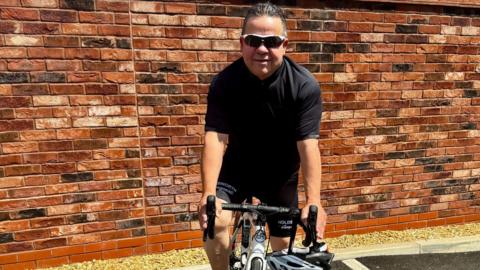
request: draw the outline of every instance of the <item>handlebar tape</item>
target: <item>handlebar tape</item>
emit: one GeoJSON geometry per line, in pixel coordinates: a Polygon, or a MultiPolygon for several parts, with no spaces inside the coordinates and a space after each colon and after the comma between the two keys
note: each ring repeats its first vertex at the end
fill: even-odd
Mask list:
{"type": "Polygon", "coordinates": [[[294,208],[280,207],[261,205],[239,204],[222,203],[222,209],[225,210],[238,211],[242,212],[253,211],[257,211],[263,214],[269,214],[278,213],[291,214],[292,216],[299,215],[300,212],[299,209],[294,208]]]}

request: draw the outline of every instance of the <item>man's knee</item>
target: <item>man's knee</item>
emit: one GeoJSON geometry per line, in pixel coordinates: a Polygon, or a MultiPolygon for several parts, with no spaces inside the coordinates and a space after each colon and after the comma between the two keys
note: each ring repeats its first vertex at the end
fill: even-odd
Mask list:
{"type": "Polygon", "coordinates": [[[217,197],[216,200],[216,210],[215,227],[215,231],[223,231],[227,229],[229,224],[230,224],[232,217],[232,212],[230,211],[225,211],[221,210],[221,205],[226,202],[225,200],[217,197]]]}
{"type": "Polygon", "coordinates": [[[224,232],[228,231],[229,226],[231,223],[232,217],[232,213],[229,211],[221,211],[219,214],[218,212],[216,217],[215,224],[215,231],[218,232],[224,232]]]}
{"type": "Polygon", "coordinates": [[[290,239],[289,237],[279,237],[271,236],[270,239],[271,240],[270,243],[273,251],[278,251],[283,249],[288,248],[289,243],[290,239]]]}

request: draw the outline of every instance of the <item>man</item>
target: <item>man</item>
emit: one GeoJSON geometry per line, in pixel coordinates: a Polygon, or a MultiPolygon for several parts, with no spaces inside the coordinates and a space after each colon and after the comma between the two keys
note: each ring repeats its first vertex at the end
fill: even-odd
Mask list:
{"type": "MultiPolygon", "coordinates": [[[[270,3],[260,3],[250,8],[245,18],[240,40],[242,57],[221,71],[212,81],[208,97],[205,142],[202,160],[203,195],[199,207],[199,219],[201,228],[206,229],[206,216],[205,209],[207,195],[217,195],[217,210],[222,202],[241,203],[247,196],[252,195],[269,205],[290,207],[297,206],[298,198],[297,194],[298,172],[301,166],[303,172],[306,195],[306,205],[302,210],[302,220],[306,219],[309,205],[316,205],[319,209],[317,225],[318,236],[323,237],[326,215],[320,203],[321,163],[317,140],[322,109],[319,85],[309,72],[285,56],[287,44],[286,21],[282,9],[270,3]]],[[[213,270],[228,270],[229,250],[229,235],[228,226],[232,219],[232,213],[228,211],[218,211],[215,230],[215,239],[206,241],[205,247],[213,270]]],[[[275,216],[267,219],[271,237],[272,250],[280,250],[288,247],[289,217],[275,216]]]]}

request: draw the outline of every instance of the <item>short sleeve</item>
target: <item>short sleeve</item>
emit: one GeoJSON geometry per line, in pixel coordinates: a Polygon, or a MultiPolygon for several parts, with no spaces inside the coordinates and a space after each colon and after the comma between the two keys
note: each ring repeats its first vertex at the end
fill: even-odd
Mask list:
{"type": "Polygon", "coordinates": [[[225,90],[220,84],[217,75],[212,81],[209,91],[207,99],[207,110],[205,120],[205,131],[215,131],[221,133],[230,133],[230,128],[229,113],[227,109],[227,102],[225,90]]]}
{"type": "Polygon", "coordinates": [[[321,93],[320,88],[317,82],[312,80],[312,81],[305,84],[300,90],[297,97],[296,104],[296,115],[297,119],[296,124],[296,137],[297,141],[312,138],[318,138],[322,113],[322,106],[321,93]]]}

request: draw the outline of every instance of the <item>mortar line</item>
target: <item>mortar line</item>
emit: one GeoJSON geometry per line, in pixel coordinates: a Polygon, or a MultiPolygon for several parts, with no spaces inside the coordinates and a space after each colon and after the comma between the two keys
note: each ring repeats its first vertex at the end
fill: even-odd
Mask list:
{"type": "Polygon", "coordinates": [[[130,30],[131,52],[132,58],[131,58],[133,73],[133,85],[135,101],[135,105],[137,122],[137,140],[139,152],[139,158],[140,174],[142,194],[143,204],[142,211],[143,209],[143,216],[145,232],[144,236],[145,254],[149,254],[148,249],[148,234],[146,216],[146,205],[144,177],[143,164],[143,160],[141,142],[140,117],[138,102],[138,96],[136,80],[135,56],[135,52],[133,36],[132,9],[132,2],[133,1],[129,0],[129,26],[130,30]]]}

